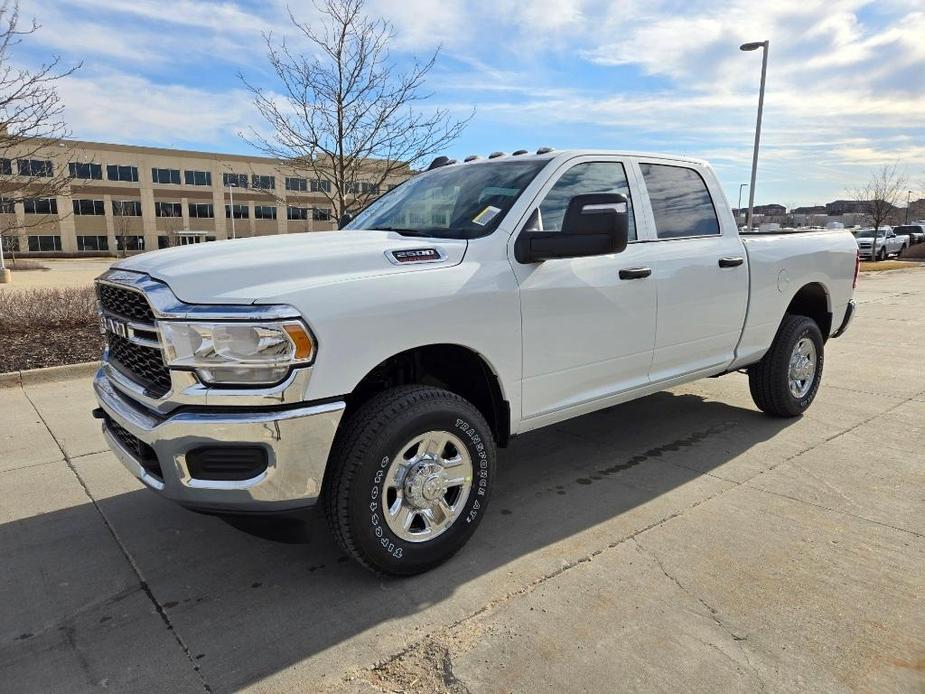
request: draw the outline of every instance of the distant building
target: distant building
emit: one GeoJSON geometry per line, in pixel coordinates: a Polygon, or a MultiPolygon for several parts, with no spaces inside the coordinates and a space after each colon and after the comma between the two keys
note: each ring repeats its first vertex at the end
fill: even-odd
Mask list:
{"type": "Polygon", "coordinates": [[[823,215],[827,214],[826,206],[822,205],[817,206],[808,206],[798,207],[791,210],[791,213],[795,215],[823,215]]]}
{"type": "MultiPolygon", "coordinates": [[[[753,208],[753,212],[755,216],[782,216],[787,214],[787,210],[785,206],[778,204],[767,204],[763,205],[755,205],[753,208]]],[[[748,208],[735,209],[734,207],[733,214],[737,217],[747,215],[748,208]]]]}
{"type": "MultiPolygon", "coordinates": [[[[23,253],[108,255],[232,238],[330,230],[335,229],[337,213],[324,193],[332,186],[329,180],[308,179],[279,160],[261,157],[80,141],[72,143],[77,161],[64,160],[54,146],[32,159],[0,159],[0,194],[14,190],[22,170],[26,165],[47,178],[68,170],[72,182],[55,196],[12,201],[0,195],[0,224],[14,232],[3,236],[4,249],[23,253]]],[[[381,185],[383,193],[411,175],[410,168],[381,185]]],[[[362,192],[379,193],[379,183],[357,182],[362,192]]]]}
{"type": "Polygon", "coordinates": [[[825,211],[828,215],[837,216],[847,214],[864,214],[868,212],[870,203],[868,201],[846,200],[836,200],[825,204],[825,211]]]}

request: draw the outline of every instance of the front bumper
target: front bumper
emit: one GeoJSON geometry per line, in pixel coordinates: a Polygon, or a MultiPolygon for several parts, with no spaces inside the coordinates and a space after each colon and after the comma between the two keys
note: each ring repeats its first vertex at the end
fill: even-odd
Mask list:
{"type": "Polygon", "coordinates": [[[311,506],[319,495],[329,452],[345,406],[341,401],[281,410],[188,410],[165,416],[139,405],[113,387],[102,368],[94,378],[94,389],[104,415],[103,432],[113,452],[131,473],[148,487],[165,497],[190,508],[221,512],[269,512],[311,506]],[[185,457],[194,448],[235,445],[260,446],[267,450],[267,468],[257,476],[246,480],[208,480],[192,478],[185,457]],[[127,445],[125,431],[144,445],[139,448],[127,445]],[[141,447],[157,456],[154,464],[139,453],[141,447]]]}

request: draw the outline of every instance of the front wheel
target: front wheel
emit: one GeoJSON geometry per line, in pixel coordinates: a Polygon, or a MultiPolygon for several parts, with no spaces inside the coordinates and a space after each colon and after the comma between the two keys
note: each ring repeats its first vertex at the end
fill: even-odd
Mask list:
{"type": "Polygon", "coordinates": [[[344,551],[373,571],[393,575],[411,575],[424,572],[447,560],[468,541],[485,513],[494,476],[495,448],[491,431],[478,409],[460,396],[438,388],[419,386],[401,386],[378,394],[352,414],[343,425],[332,452],[323,493],[325,511],[333,533],[344,551]]]}
{"type": "Polygon", "coordinates": [[[881,248],[876,257],[877,261],[883,261],[887,259],[887,253],[885,247],[881,248]]]}
{"type": "Polygon", "coordinates": [[[769,415],[781,417],[795,417],[803,413],[813,401],[820,387],[824,358],[824,344],[821,332],[815,321],[805,316],[787,314],[784,319],[770,349],[760,362],[749,369],[749,382],[751,395],[758,408],[769,415]]]}

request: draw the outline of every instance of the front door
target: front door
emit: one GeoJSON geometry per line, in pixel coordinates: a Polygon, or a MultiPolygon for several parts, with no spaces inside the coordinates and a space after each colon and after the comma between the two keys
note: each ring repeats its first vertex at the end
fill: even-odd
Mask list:
{"type": "Polygon", "coordinates": [[[632,190],[627,177],[628,165],[617,158],[605,161],[595,160],[566,165],[540,192],[526,226],[533,230],[559,231],[570,199],[579,194],[610,192],[624,194],[629,201],[629,244],[623,253],[571,259],[554,259],[539,263],[520,264],[510,256],[520,288],[523,346],[522,416],[526,420],[560,411],[647,383],[655,335],[656,289],[651,273],[650,244],[637,243],[632,190]]]}

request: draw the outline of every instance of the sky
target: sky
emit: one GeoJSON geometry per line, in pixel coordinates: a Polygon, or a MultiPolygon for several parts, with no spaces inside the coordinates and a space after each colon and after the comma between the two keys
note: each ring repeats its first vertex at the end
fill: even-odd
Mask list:
{"type": "MultiPolygon", "coordinates": [[[[756,204],[775,202],[791,207],[834,200],[865,181],[880,164],[899,163],[919,197],[925,187],[925,8],[923,0],[552,0],[367,0],[367,13],[392,21],[395,33],[391,56],[399,68],[439,48],[440,56],[428,79],[426,108],[444,108],[461,118],[476,111],[466,131],[446,152],[453,157],[542,146],[663,152],[706,158],[715,166],[731,204],[736,206],[739,184],[749,180],[762,52],[739,52],[741,42],[770,40],[769,61],[756,204]]],[[[262,35],[269,32],[299,44],[288,18],[288,8],[302,21],[318,21],[309,1],[246,0],[21,0],[22,15],[35,17],[42,28],[16,49],[15,60],[29,67],[59,55],[64,65],[82,64],[79,70],[58,84],[73,135],[79,139],[235,153],[256,153],[239,134],[262,124],[238,75],[272,91],[276,86],[268,68],[262,35]]]]}

